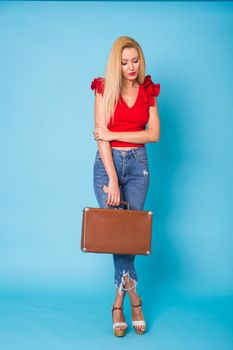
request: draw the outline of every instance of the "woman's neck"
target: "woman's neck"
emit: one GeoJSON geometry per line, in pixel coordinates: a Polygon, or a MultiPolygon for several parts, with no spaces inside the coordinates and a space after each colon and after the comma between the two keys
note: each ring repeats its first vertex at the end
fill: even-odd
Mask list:
{"type": "Polygon", "coordinates": [[[138,84],[137,79],[134,79],[133,81],[123,78],[122,81],[122,88],[126,90],[130,89],[136,86],[138,86],[138,84]]]}

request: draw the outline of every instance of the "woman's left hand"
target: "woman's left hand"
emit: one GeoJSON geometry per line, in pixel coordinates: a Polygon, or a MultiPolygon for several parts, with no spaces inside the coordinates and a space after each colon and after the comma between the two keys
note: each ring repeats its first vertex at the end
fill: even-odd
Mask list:
{"type": "Polygon", "coordinates": [[[105,141],[111,141],[113,140],[112,136],[112,132],[110,131],[109,130],[109,129],[104,126],[98,125],[96,125],[96,127],[93,133],[94,135],[94,137],[96,141],[100,140],[105,141]]]}

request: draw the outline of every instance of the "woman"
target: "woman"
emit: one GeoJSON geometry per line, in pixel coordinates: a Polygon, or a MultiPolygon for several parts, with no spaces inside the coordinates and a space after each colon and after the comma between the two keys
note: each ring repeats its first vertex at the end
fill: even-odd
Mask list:
{"type": "MultiPolygon", "coordinates": [[[[96,78],[92,81],[91,88],[95,93],[95,102],[94,106],[95,124],[94,137],[98,144],[94,167],[94,190],[99,206],[103,208],[110,206],[118,206],[122,200],[129,203],[129,208],[135,210],[143,210],[145,200],[149,185],[149,171],[147,155],[145,144],[151,142],[158,142],[160,135],[160,125],[156,98],[159,94],[160,84],[153,84],[150,75],[145,76],[145,61],[141,47],[135,40],[127,36],[121,36],[115,41],[111,50],[105,74],[105,78],[101,77],[96,78]]],[[[122,336],[126,334],[127,325],[123,312],[123,304],[126,290],[129,296],[132,308],[132,323],[137,334],[143,334],[146,329],[146,323],[144,319],[142,308],[142,302],[136,291],[136,286],[138,280],[134,265],[135,255],[113,254],[113,258],[115,270],[115,277],[116,297],[112,308],[113,328],[115,336],[122,336]]]]}

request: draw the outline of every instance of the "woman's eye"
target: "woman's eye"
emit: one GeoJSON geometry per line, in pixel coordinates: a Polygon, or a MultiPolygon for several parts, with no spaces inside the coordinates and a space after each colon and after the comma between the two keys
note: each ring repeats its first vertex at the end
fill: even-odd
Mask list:
{"type": "MultiPolygon", "coordinates": [[[[127,63],[126,62],[122,62],[122,65],[126,65],[127,63]]],[[[132,62],[134,63],[138,63],[138,60],[134,61],[132,62]]]]}

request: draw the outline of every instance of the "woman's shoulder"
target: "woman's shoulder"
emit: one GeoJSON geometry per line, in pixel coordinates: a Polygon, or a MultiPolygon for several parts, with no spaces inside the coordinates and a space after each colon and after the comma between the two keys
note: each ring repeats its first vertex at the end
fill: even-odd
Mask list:
{"type": "Polygon", "coordinates": [[[95,93],[96,95],[96,91],[99,93],[103,94],[104,90],[104,88],[105,78],[103,77],[97,77],[93,79],[91,83],[91,88],[95,93]]]}
{"type": "Polygon", "coordinates": [[[151,78],[151,75],[146,75],[144,79],[143,83],[140,84],[141,89],[144,100],[149,106],[153,106],[155,101],[154,97],[156,97],[159,95],[160,91],[160,84],[158,83],[154,83],[151,78]]]}

